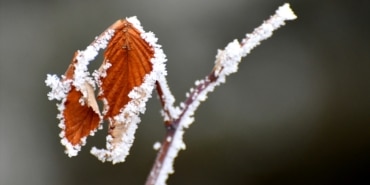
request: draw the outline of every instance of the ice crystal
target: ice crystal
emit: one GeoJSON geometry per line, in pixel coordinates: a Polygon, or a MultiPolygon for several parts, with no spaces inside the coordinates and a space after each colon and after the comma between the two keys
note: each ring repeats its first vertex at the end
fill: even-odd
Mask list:
{"type": "Polygon", "coordinates": [[[155,142],[153,146],[154,151],[155,150],[159,150],[161,147],[161,143],[159,142],[155,142]]]}

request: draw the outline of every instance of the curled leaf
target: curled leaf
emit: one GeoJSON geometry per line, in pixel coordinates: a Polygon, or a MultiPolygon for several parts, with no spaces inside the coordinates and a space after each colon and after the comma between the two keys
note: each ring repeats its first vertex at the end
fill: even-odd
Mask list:
{"type": "Polygon", "coordinates": [[[78,52],[76,52],[65,74],[64,81],[70,81],[69,86],[70,86],[65,98],[60,105],[59,109],[61,112],[61,122],[60,127],[63,129],[60,135],[62,138],[62,144],[66,146],[66,153],[70,156],[75,156],[85,142],[87,136],[92,134],[96,131],[99,126],[101,121],[101,117],[98,105],[95,98],[93,86],[87,81],[84,82],[82,86],[77,89],[72,83],[75,77],[75,65],[79,62],[76,58],[78,52]]]}
{"type": "Polygon", "coordinates": [[[90,94],[91,92],[93,93],[92,87],[86,83],[86,87],[88,91],[88,97],[84,98],[81,92],[72,87],[70,92],[69,92],[66,100],[64,104],[65,108],[63,111],[65,128],[64,131],[65,138],[73,145],[82,145],[84,138],[85,138],[98,128],[100,121],[100,115],[95,97],[90,94]]]}

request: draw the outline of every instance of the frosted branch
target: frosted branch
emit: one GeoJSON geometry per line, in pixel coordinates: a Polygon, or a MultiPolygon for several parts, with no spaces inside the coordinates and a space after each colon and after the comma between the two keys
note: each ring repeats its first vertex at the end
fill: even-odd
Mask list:
{"type": "MultiPolygon", "coordinates": [[[[236,72],[241,59],[249,54],[251,50],[260,44],[260,42],[272,36],[273,31],[284,25],[286,21],[296,19],[296,16],[290,8],[288,3],[284,5],[278,8],[273,16],[272,16],[250,34],[247,34],[245,38],[240,43],[236,40],[229,43],[224,50],[219,50],[216,58],[215,65],[211,73],[202,80],[196,81],[195,85],[196,86],[189,91],[186,101],[180,104],[180,113],[178,118],[173,120],[169,125],[166,135],[161,145],[161,147],[151,171],[147,180],[146,185],[164,185],[169,175],[174,172],[173,167],[174,160],[181,149],[186,149],[183,140],[184,129],[189,127],[194,120],[194,113],[202,101],[206,100],[208,93],[213,91],[215,87],[225,82],[226,76],[236,72]]],[[[162,101],[162,103],[166,104],[168,101],[162,101]]],[[[164,109],[165,111],[167,105],[164,105],[164,109]]],[[[173,103],[170,99],[168,103],[173,103]]],[[[168,115],[172,115],[169,112],[168,115]]]]}
{"type": "Polygon", "coordinates": [[[260,26],[251,33],[246,35],[242,41],[234,40],[227,45],[223,50],[218,50],[214,66],[210,74],[203,79],[196,81],[194,86],[186,95],[186,100],[174,107],[175,99],[170,90],[165,77],[167,73],[165,67],[166,57],[154,34],[150,32],[145,32],[136,17],[118,20],[101,34],[84,50],[76,52],[65,74],[60,77],[56,75],[48,75],[44,83],[52,89],[48,94],[48,99],[60,101],[57,105],[60,112],[57,117],[60,121],[59,126],[62,130],[60,134],[61,142],[66,148],[68,156],[75,156],[85,143],[87,137],[99,129],[103,120],[109,121],[106,149],[92,149],[91,153],[103,161],[110,161],[114,164],[125,160],[133,143],[135,131],[140,121],[139,115],[145,112],[147,102],[155,86],[162,106],[162,113],[167,131],[162,143],[157,142],[153,148],[159,151],[146,183],[148,185],[165,185],[169,175],[174,172],[173,163],[180,150],[186,148],[182,138],[186,130],[194,120],[194,114],[201,102],[206,100],[208,93],[212,92],[217,86],[225,82],[227,76],[237,71],[242,58],[247,56],[262,41],[272,36],[273,31],[284,25],[286,21],[297,19],[287,3],[276,10],[274,14],[260,26]],[[98,54],[99,50],[105,49],[103,65],[91,75],[88,69],[88,65],[98,54]],[[103,102],[103,110],[101,114],[96,98],[103,102]],[[99,89],[99,95],[97,98],[94,91],[96,84],[99,89]]]}

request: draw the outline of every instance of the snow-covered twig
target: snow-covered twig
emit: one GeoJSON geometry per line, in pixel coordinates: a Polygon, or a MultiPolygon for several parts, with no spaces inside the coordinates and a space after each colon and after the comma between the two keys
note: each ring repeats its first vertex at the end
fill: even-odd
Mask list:
{"type": "Polygon", "coordinates": [[[187,95],[187,99],[182,103],[180,103],[180,114],[175,108],[173,111],[169,110],[173,103],[172,99],[168,100],[163,98],[163,93],[168,91],[165,83],[157,83],[157,88],[160,99],[164,108],[164,113],[166,120],[167,132],[161,146],[154,164],[147,180],[146,185],[165,185],[169,174],[174,173],[173,166],[174,161],[180,149],[186,149],[183,140],[184,129],[188,128],[189,126],[194,120],[193,116],[200,103],[206,99],[208,93],[213,91],[215,87],[225,82],[226,77],[232,73],[237,73],[238,65],[243,57],[247,56],[253,48],[260,44],[260,42],[270,37],[275,30],[285,24],[285,21],[296,19],[296,16],[290,8],[289,4],[285,4],[278,8],[273,16],[272,16],[250,34],[246,34],[246,37],[240,42],[234,40],[227,45],[224,50],[219,50],[216,58],[215,65],[211,73],[203,79],[195,82],[195,87],[191,89],[187,95]],[[169,102],[171,105],[167,105],[169,102]]]}

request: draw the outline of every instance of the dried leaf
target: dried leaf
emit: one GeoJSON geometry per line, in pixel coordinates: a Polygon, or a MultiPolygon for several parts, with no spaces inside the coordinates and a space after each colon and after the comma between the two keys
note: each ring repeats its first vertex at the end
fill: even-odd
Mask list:
{"type": "Polygon", "coordinates": [[[92,149],[91,153],[98,157],[101,161],[123,162],[128,154],[134,139],[134,134],[140,121],[139,114],[145,112],[145,103],[151,95],[158,74],[164,74],[164,68],[161,68],[165,60],[163,52],[160,52],[160,46],[155,43],[156,39],[153,34],[144,32],[136,16],[128,19],[120,20],[113,24],[114,34],[107,47],[103,63],[99,70],[99,78],[98,83],[100,87],[99,99],[103,99],[104,105],[103,117],[109,121],[109,127],[107,139],[107,150],[92,149]],[[156,51],[160,58],[156,58],[154,55],[156,51]]]}
{"type": "MultiPolygon", "coordinates": [[[[99,108],[95,98],[93,86],[86,81],[81,88],[83,89],[77,90],[72,84],[70,90],[67,95],[64,105],[63,115],[64,121],[64,129],[63,127],[64,136],[67,140],[72,146],[79,145],[83,145],[85,138],[98,128],[101,118],[99,108]],[[80,92],[84,90],[84,93],[80,92]]],[[[70,65],[67,70],[65,74],[65,80],[73,80],[73,76],[74,76],[77,52],[76,52],[70,65]]]]}
{"type": "MultiPolygon", "coordinates": [[[[65,134],[65,138],[73,145],[81,145],[82,140],[89,135],[93,131],[97,129],[99,125],[101,119],[100,118],[98,107],[94,96],[89,95],[88,99],[85,99],[80,91],[77,91],[75,87],[72,87],[71,91],[68,94],[67,99],[65,103],[65,108],[63,112],[65,123],[65,128],[64,130],[65,134]],[[85,102],[81,102],[82,99],[85,102]]],[[[89,88],[93,87],[86,87],[89,88]]]]}
{"type": "Polygon", "coordinates": [[[103,64],[104,67],[108,63],[112,65],[106,71],[106,77],[101,78],[101,87],[102,93],[98,98],[107,100],[107,111],[104,116],[106,118],[111,118],[119,114],[121,109],[130,101],[128,94],[136,87],[140,86],[143,82],[145,76],[152,71],[152,65],[150,60],[153,56],[154,52],[147,42],[142,38],[139,30],[134,27],[127,19],[121,20],[121,24],[115,28],[115,34],[109,43],[105,53],[105,58],[103,64]]]}

